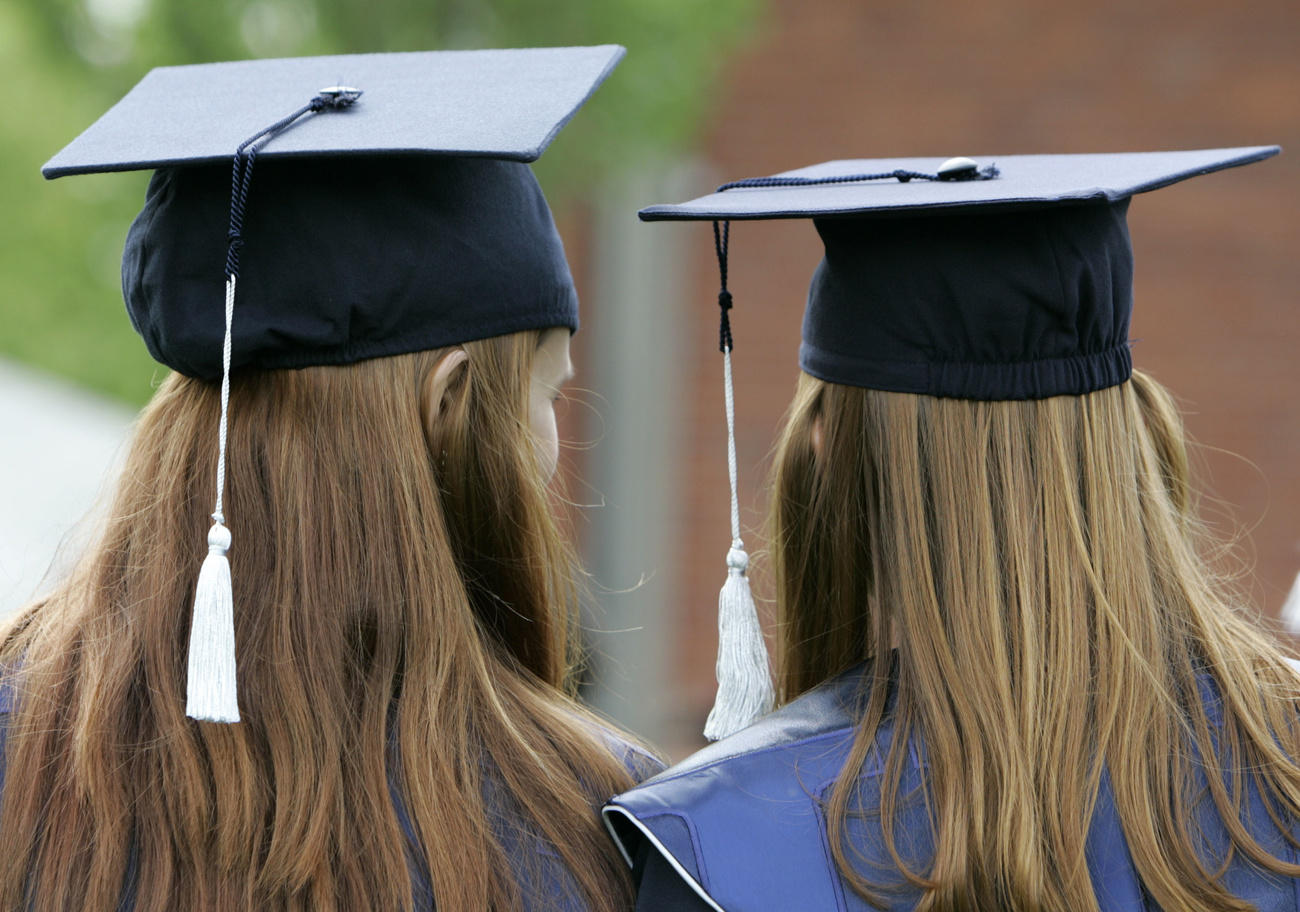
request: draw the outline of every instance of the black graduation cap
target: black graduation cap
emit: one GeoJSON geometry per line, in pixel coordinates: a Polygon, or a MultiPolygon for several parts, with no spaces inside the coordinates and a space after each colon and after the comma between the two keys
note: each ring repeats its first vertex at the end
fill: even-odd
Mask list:
{"type": "Polygon", "coordinates": [[[184,374],[221,382],[214,520],[198,581],[189,643],[186,713],[197,720],[239,722],[229,552],[232,540],[223,511],[230,372],[241,367],[286,368],[349,363],[532,329],[578,326],[577,297],[552,216],[529,166],[622,57],[621,46],[407,53],[247,61],[157,69],[42,169],[47,176],[155,168],[143,209],[129,231],[123,261],[123,289],[129,316],[155,358],[184,374]]]}
{"type": "Polygon", "coordinates": [[[804,317],[799,362],[804,371],[826,381],[888,391],[980,400],[1019,400],[1083,394],[1125,382],[1132,373],[1128,334],[1132,304],[1132,255],[1125,215],[1130,197],[1192,177],[1274,156],[1278,146],[1128,154],[988,156],[983,158],[838,160],[772,176],[730,182],[707,196],[676,205],[657,205],[640,210],[642,220],[712,220],[722,283],[719,296],[732,495],[732,548],[728,556],[729,577],[720,599],[719,693],[704,734],[719,738],[741,728],[771,704],[771,687],[761,631],[741,581],[747,561],[740,545],[730,364],[732,299],[727,287],[729,226],[735,220],[811,218],[824,243],[826,255],[813,276],[804,317]]]}
{"type": "Polygon", "coordinates": [[[1153,153],[988,156],[977,159],[886,159],[833,161],[769,177],[733,182],[710,195],[681,204],[651,206],[640,211],[642,220],[735,220],[811,218],[825,245],[825,257],[813,277],[805,314],[799,364],[806,372],[828,381],[892,391],[989,400],[1037,398],[1088,392],[1125,381],[1131,372],[1127,335],[1132,305],[1132,257],[1125,217],[1129,197],[1202,174],[1266,159],[1280,152],[1277,146],[1153,153]]]}
{"type": "Polygon", "coordinates": [[[223,295],[230,229],[238,227],[239,304],[232,330],[231,366],[273,368],[346,363],[529,329],[577,325],[577,301],[561,242],[542,194],[526,162],[533,161],[622,58],[621,46],[373,54],[247,61],[158,68],[42,169],[47,177],[121,170],[157,169],[126,244],[122,287],[130,317],[155,359],[188,375],[214,380],[222,375],[223,295]],[[232,226],[232,159],[244,141],[278,125],[247,150],[257,159],[239,226],[232,226]],[[280,124],[319,96],[325,101],[288,124],[280,124]]]}

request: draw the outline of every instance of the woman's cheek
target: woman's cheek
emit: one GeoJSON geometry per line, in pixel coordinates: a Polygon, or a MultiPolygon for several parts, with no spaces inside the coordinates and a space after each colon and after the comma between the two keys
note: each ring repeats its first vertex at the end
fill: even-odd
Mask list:
{"type": "Polygon", "coordinates": [[[549,480],[554,474],[558,461],[558,435],[553,403],[548,396],[535,397],[531,411],[531,426],[534,436],[539,467],[545,479],[549,480]]]}

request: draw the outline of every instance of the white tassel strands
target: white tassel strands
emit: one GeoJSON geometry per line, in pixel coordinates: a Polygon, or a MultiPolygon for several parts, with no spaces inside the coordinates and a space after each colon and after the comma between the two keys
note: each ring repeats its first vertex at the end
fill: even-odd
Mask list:
{"type": "Polygon", "coordinates": [[[744,728],[773,708],[774,694],[766,647],[746,573],[749,558],[737,540],[727,555],[728,577],[719,594],[719,646],[716,667],[718,691],[704,730],[705,738],[718,740],[744,728]]]}
{"type": "Polygon", "coordinates": [[[231,577],[227,554],[232,541],[229,530],[219,522],[211,527],[208,537],[209,553],[202,565],[198,580],[189,641],[186,715],[197,720],[230,723],[240,721],[237,697],[236,668],[231,577]]]}

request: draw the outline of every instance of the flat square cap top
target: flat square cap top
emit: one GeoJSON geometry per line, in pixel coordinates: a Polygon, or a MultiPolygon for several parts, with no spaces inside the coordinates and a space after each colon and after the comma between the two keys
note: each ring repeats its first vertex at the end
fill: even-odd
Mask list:
{"type": "Polygon", "coordinates": [[[238,61],[154,69],[118,103],[41,169],[47,179],[72,174],[136,170],[230,160],[241,142],[303,105],[324,88],[343,85],[363,92],[355,106],[326,116],[307,118],[276,137],[259,154],[267,157],[406,154],[417,153],[494,158],[527,162],[536,160],[561,128],[614,68],[625,52],[621,46],[609,45],[589,47],[411,52],[238,61]]]}
{"type": "MultiPolygon", "coordinates": [[[[674,205],[656,205],[640,210],[642,220],[722,220],[816,218],[841,215],[900,214],[920,210],[997,208],[1122,199],[1196,176],[1269,158],[1281,151],[1276,145],[1237,148],[1166,152],[1095,154],[975,156],[979,166],[996,166],[1000,174],[992,180],[948,181],[880,179],[871,181],[767,187],[738,187],[674,205]]],[[[832,161],[779,174],[773,177],[819,178],[904,171],[936,174],[944,158],[899,158],[832,161]]]]}

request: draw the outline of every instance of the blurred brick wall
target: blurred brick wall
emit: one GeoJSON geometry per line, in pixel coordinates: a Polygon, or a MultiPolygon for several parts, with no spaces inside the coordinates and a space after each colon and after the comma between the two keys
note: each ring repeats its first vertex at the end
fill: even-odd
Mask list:
{"type": "MultiPolygon", "coordinates": [[[[838,0],[775,0],[752,47],[730,63],[701,152],[720,180],[763,175],[832,158],[920,155],[992,157],[1010,153],[1131,151],[1279,143],[1291,150],[1277,159],[1138,197],[1129,215],[1136,254],[1135,362],[1174,390],[1187,411],[1190,432],[1204,445],[1211,490],[1251,532],[1245,551],[1258,564],[1253,596],[1260,607],[1275,613],[1300,566],[1300,319],[1300,52],[1300,4],[1278,0],[1246,4],[1107,1],[1069,5],[996,0],[979,4],[853,3],[838,0]]],[[[678,751],[692,742],[712,698],[716,595],[729,536],[720,359],[716,350],[716,270],[708,225],[656,224],[645,230],[692,232],[698,254],[690,266],[698,311],[694,350],[681,352],[680,367],[694,377],[693,429],[681,454],[690,481],[679,494],[693,519],[681,529],[682,590],[669,608],[679,631],[675,674],[681,731],[667,746],[678,751]]],[[[821,246],[807,222],[733,224],[731,257],[741,495],[750,550],[758,548],[766,457],[794,384],[802,304],[821,246]]]]}

